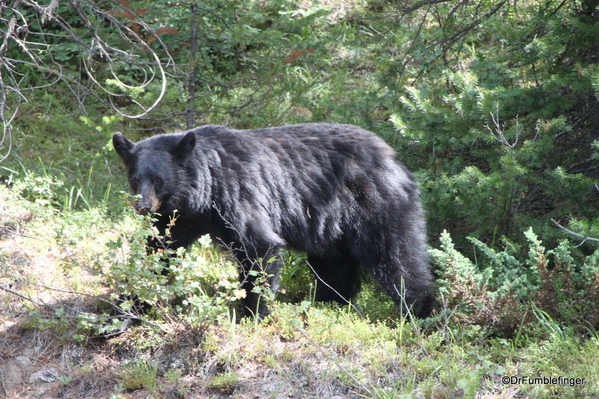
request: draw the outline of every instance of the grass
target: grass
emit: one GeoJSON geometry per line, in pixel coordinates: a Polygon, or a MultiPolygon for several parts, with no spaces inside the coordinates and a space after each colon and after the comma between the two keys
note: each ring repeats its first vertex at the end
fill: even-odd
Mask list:
{"type": "MultiPolygon", "coordinates": [[[[309,289],[300,303],[275,302],[272,315],[265,320],[235,323],[234,307],[224,306],[204,317],[191,317],[195,312],[182,312],[164,305],[159,319],[147,314],[150,323],[143,323],[109,340],[96,338],[99,313],[108,313],[113,286],[107,284],[106,275],[95,265],[110,254],[106,242],[118,240],[125,231],[129,235],[135,222],[130,213],[122,212],[122,218],[109,218],[104,206],[59,207],[56,202],[23,198],[19,183],[10,188],[0,186],[0,348],[1,391],[10,398],[27,398],[42,394],[46,397],[88,398],[307,397],[394,398],[560,398],[599,397],[599,340],[596,334],[581,340],[574,330],[562,327],[540,311],[527,331],[508,339],[481,335],[479,326],[449,322],[444,316],[452,313],[441,304],[433,320],[411,323],[403,321],[388,306],[388,300],[370,287],[357,299],[356,308],[311,303],[309,289]],[[59,378],[43,383],[24,378],[46,368],[55,368],[59,378]],[[557,378],[559,383],[533,383],[537,377],[557,378]],[[30,362],[18,363],[23,356],[30,362]],[[22,370],[19,376],[10,370],[22,370]]],[[[224,280],[234,280],[234,274],[221,253],[202,245],[194,251],[197,283],[210,298],[217,298],[224,280]]],[[[302,257],[289,256],[290,268],[295,268],[302,257]]],[[[200,293],[194,297],[199,308],[207,305],[200,293]]]]}

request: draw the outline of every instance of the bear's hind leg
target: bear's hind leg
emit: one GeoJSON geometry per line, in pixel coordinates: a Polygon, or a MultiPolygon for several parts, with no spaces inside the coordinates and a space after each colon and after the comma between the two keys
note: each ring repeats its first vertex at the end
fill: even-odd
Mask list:
{"type": "Polygon", "coordinates": [[[361,278],[358,263],[350,257],[345,255],[329,256],[324,256],[308,255],[308,262],[312,270],[317,276],[316,300],[325,302],[330,301],[334,301],[344,305],[357,294],[361,285],[361,278]]]}
{"type": "MultiPolygon", "coordinates": [[[[413,256],[405,247],[401,255],[389,256],[384,251],[378,252],[385,255],[376,257],[365,264],[365,270],[369,271],[377,282],[391,297],[401,311],[406,315],[410,314],[422,319],[429,316],[435,303],[433,279],[428,267],[426,256],[413,256]]],[[[391,254],[395,251],[387,251],[391,254]]]]}

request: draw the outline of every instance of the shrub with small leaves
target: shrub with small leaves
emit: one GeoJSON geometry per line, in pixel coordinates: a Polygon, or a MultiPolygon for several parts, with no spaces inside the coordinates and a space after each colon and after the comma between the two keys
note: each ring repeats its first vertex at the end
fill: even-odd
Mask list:
{"type": "Polygon", "coordinates": [[[453,319],[462,324],[473,324],[485,327],[490,332],[513,330],[518,319],[518,305],[514,300],[509,289],[494,290],[493,279],[493,270],[489,268],[481,270],[466,257],[456,250],[449,234],[445,230],[441,237],[441,249],[432,249],[431,253],[433,260],[441,269],[441,277],[438,281],[440,295],[447,300],[447,308],[453,315],[453,319]]]}
{"type": "Polygon", "coordinates": [[[532,229],[528,229],[524,234],[528,242],[528,257],[521,261],[515,256],[516,248],[505,239],[503,251],[496,251],[475,238],[470,237],[477,260],[476,264],[456,250],[449,234],[445,232],[440,236],[441,248],[431,250],[433,261],[440,267],[439,293],[447,302],[447,311],[452,312],[454,321],[463,324],[474,324],[486,328],[485,332],[490,334],[511,335],[519,325],[535,320],[534,312],[542,311],[557,321],[565,324],[577,326],[584,332],[599,327],[599,305],[596,300],[599,296],[599,266],[597,262],[599,250],[583,258],[583,264],[576,263],[575,248],[567,241],[562,241],[555,249],[547,250],[532,229]]]}
{"type": "MultiPolygon", "coordinates": [[[[115,293],[135,298],[144,304],[151,305],[152,311],[159,315],[169,313],[177,315],[192,324],[210,322],[220,314],[226,314],[231,304],[243,297],[246,293],[238,287],[236,268],[226,257],[211,246],[209,237],[203,237],[198,241],[198,245],[189,251],[180,248],[176,251],[168,249],[168,242],[164,250],[148,250],[147,243],[148,237],[162,239],[152,224],[152,217],[135,215],[137,225],[126,240],[123,236],[108,243],[106,278],[107,283],[115,289],[115,293]]],[[[133,302],[128,301],[121,305],[126,310],[130,308],[133,302]]]]}

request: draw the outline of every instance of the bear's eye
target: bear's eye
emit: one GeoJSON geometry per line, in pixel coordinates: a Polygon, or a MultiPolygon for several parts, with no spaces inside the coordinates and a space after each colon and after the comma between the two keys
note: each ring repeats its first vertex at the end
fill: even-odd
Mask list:
{"type": "Polygon", "coordinates": [[[132,187],[138,187],[140,182],[139,178],[137,177],[135,177],[131,179],[130,183],[132,187]]]}
{"type": "Polygon", "coordinates": [[[152,181],[154,185],[161,185],[163,182],[161,178],[155,176],[155,177],[152,178],[152,181]]]}

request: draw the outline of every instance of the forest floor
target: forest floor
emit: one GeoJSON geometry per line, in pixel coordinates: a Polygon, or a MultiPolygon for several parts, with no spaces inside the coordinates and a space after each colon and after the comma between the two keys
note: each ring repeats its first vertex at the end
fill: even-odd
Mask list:
{"type": "Polygon", "coordinates": [[[108,299],[110,291],[86,263],[93,262],[87,252],[98,252],[114,231],[102,232],[102,226],[77,222],[65,223],[63,216],[47,210],[43,204],[31,204],[20,199],[8,189],[0,188],[0,397],[15,398],[164,398],[230,397],[247,398],[270,397],[357,397],[328,370],[335,367],[325,353],[318,350],[304,350],[307,342],[302,336],[285,338],[279,329],[252,323],[226,323],[193,329],[173,321],[162,321],[159,332],[142,324],[109,338],[80,336],[82,315],[98,314],[102,299],[108,299]],[[58,245],[59,237],[75,239],[72,245],[58,245]]]}
{"type": "Polygon", "coordinates": [[[0,185],[0,396],[12,399],[47,398],[366,398],[468,398],[597,397],[596,367],[577,343],[571,346],[567,364],[561,365],[575,378],[581,369],[587,374],[587,385],[571,387],[533,386],[502,384],[501,377],[533,374],[543,358],[551,368],[563,360],[552,360],[568,343],[546,341],[530,350],[524,348],[516,350],[504,341],[479,341],[441,324],[425,331],[416,323],[373,321],[357,314],[352,308],[277,302],[270,317],[260,322],[246,320],[236,324],[234,315],[217,317],[202,325],[186,322],[177,316],[135,325],[110,338],[94,337],[86,324],[100,313],[106,314],[111,291],[92,265],[106,249],[105,243],[118,236],[117,227],[105,222],[101,211],[59,212],[44,203],[23,200],[12,190],[0,185]]]}

